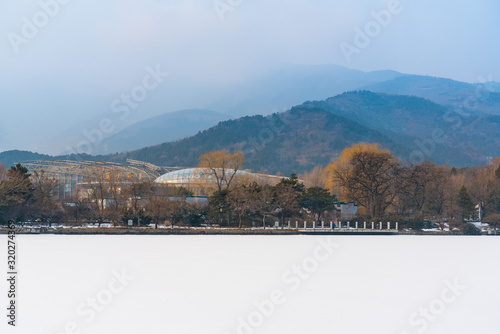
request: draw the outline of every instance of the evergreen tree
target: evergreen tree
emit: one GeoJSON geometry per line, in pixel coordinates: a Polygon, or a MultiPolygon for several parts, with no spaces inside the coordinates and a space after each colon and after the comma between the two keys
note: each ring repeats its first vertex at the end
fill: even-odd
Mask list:
{"type": "MultiPolygon", "coordinates": [[[[8,212],[13,211],[20,208],[27,203],[27,202],[32,196],[33,192],[33,188],[27,168],[26,168],[18,164],[14,167],[11,167],[1,179],[0,182],[0,220],[3,221],[7,219],[6,217],[8,212]]],[[[22,218],[18,217],[10,216],[10,218],[22,218]]]]}
{"type": "Polygon", "coordinates": [[[458,197],[458,203],[459,207],[461,210],[461,215],[463,220],[467,219],[468,218],[473,214],[475,210],[475,206],[470,195],[467,190],[468,189],[464,186],[463,185],[459,192],[458,197]]]}
{"type": "Polygon", "coordinates": [[[290,185],[294,188],[293,189],[302,194],[305,190],[304,184],[300,182],[296,174],[297,173],[292,173],[289,178],[282,178],[278,184],[277,185],[278,188],[282,186],[289,185],[290,185]]]}
{"type": "Polygon", "coordinates": [[[316,214],[316,217],[319,222],[322,212],[333,209],[336,198],[335,196],[330,194],[329,190],[319,187],[309,187],[304,193],[301,197],[301,205],[305,208],[316,214]]]}

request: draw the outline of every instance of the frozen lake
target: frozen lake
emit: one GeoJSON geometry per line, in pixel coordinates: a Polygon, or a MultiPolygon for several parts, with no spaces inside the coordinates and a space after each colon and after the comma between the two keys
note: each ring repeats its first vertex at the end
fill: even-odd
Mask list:
{"type": "Polygon", "coordinates": [[[0,333],[52,334],[61,333],[125,334],[150,333],[223,334],[246,333],[279,334],[283,333],[340,334],[487,333],[500,333],[500,269],[498,258],[500,251],[500,237],[377,236],[82,236],[18,235],[18,316],[16,329],[7,325],[6,311],[8,286],[5,277],[7,270],[7,237],[0,234],[0,265],[1,270],[0,295],[1,314],[0,333]]]}

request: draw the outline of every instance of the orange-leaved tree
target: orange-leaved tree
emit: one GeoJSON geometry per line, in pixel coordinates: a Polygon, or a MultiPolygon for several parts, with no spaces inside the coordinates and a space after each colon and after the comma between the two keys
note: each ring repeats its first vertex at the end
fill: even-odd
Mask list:
{"type": "Polygon", "coordinates": [[[403,171],[403,165],[389,150],[383,149],[377,144],[360,143],[344,149],[338,159],[326,167],[325,171],[326,183],[328,189],[340,194],[341,199],[345,201],[351,201],[365,208],[367,215],[373,218],[382,218],[387,210],[394,201],[404,183],[402,175],[403,171]]]}

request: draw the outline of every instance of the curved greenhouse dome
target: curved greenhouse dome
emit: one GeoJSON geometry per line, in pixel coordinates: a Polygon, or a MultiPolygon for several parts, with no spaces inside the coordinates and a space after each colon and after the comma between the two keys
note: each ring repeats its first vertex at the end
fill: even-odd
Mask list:
{"type": "MultiPolygon", "coordinates": [[[[182,186],[194,191],[197,193],[204,193],[215,190],[217,182],[215,176],[208,169],[200,168],[188,168],[170,172],[162,175],[155,180],[156,183],[167,184],[174,186],[182,186]]],[[[242,170],[238,170],[232,182],[234,183],[243,182],[252,182],[254,181],[260,184],[268,184],[275,185],[284,177],[279,176],[256,173],[242,170]]],[[[232,175],[235,170],[227,169],[226,174],[232,175]]]]}

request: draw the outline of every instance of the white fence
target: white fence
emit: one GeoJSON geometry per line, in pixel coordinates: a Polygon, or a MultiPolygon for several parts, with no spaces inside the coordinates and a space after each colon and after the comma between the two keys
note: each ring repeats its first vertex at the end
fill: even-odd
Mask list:
{"type": "Polygon", "coordinates": [[[284,228],[291,229],[301,230],[322,231],[336,231],[334,230],[343,231],[397,231],[399,226],[399,222],[385,222],[379,221],[380,222],[371,221],[373,222],[343,221],[337,221],[323,222],[325,221],[317,222],[316,221],[310,222],[305,221],[301,222],[297,221],[293,222],[288,221],[284,228]]]}

